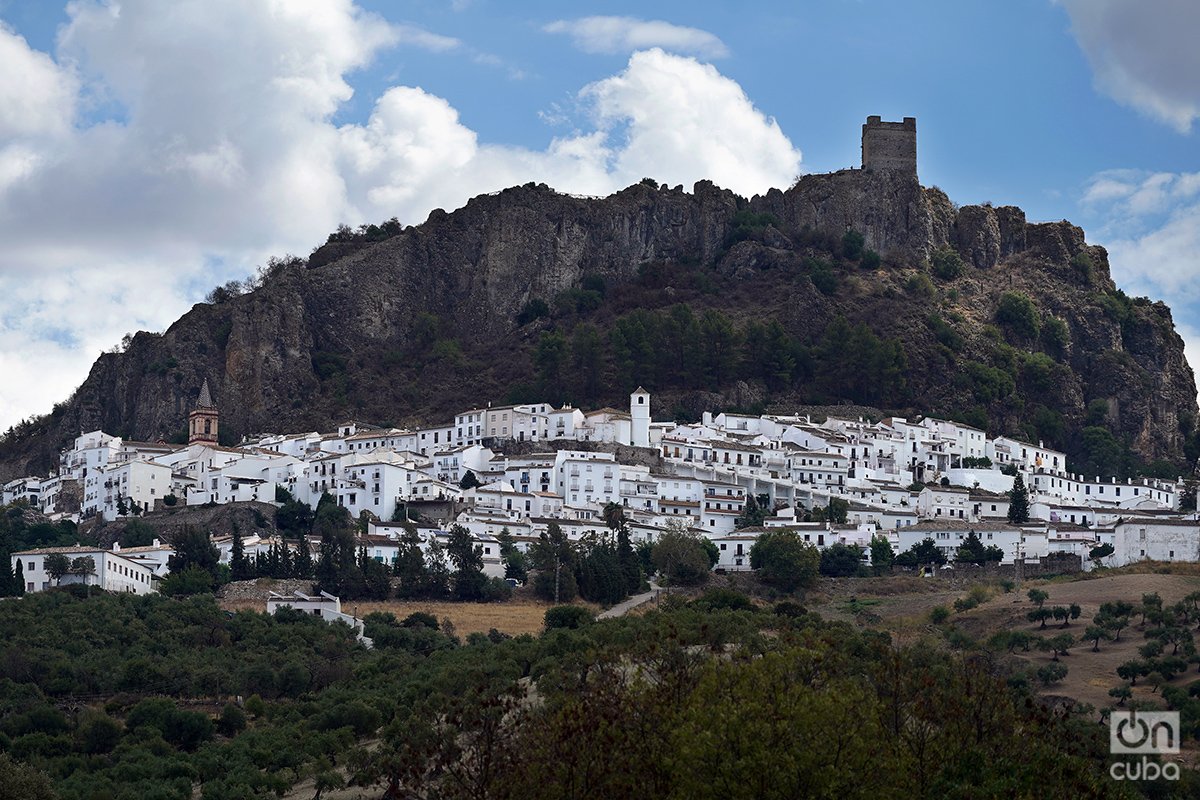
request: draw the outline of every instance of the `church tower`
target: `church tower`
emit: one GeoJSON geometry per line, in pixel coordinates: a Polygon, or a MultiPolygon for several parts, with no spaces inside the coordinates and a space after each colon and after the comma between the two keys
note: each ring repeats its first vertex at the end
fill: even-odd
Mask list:
{"type": "Polygon", "coordinates": [[[189,413],[189,431],[188,444],[199,444],[216,445],[218,441],[218,430],[219,412],[212,398],[207,380],[205,378],[194,410],[189,413]]]}
{"type": "Polygon", "coordinates": [[[650,446],[649,432],[650,428],[650,394],[640,386],[630,395],[631,442],[633,446],[646,448],[650,446]]]}

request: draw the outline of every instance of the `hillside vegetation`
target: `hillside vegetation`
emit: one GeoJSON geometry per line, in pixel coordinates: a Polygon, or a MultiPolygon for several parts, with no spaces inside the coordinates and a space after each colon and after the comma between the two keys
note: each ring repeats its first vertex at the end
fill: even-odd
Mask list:
{"type": "Polygon", "coordinates": [[[226,614],[209,595],[177,600],[161,596],[95,595],[88,599],[56,589],[0,605],[0,745],[15,761],[0,760],[0,768],[31,784],[46,775],[62,798],[238,798],[282,793],[304,779],[320,790],[351,783],[379,796],[560,798],[576,796],[737,797],[978,797],[982,796],[1125,797],[1195,791],[1193,772],[1176,786],[1120,784],[1107,778],[1106,732],[1089,713],[1036,702],[1025,680],[1010,680],[1000,660],[986,650],[951,650],[934,639],[898,647],[884,634],[820,620],[793,603],[751,611],[736,593],[718,592],[639,617],[553,629],[537,637],[474,634],[462,642],[419,613],[404,621],[376,613],[366,619],[377,650],[362,649],[345,626],[329,625],[298,612],[226,614]]]}

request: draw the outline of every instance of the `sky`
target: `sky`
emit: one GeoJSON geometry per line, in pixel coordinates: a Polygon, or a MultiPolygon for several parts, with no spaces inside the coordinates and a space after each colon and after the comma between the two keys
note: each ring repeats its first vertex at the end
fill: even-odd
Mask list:
{"type": "Polygon", "coordinates": [[[605,195],[648,176],[673,185],[707,178],[747,196],[790,185],[797,175],[859,165],[860,128],[866,116],[917,117],[919,174],[924,185],[939,185],[958,203],[1019,204],[1031,221],[1070,219],[1109,250],[1114,280],[1128,293],[1168,301],[1193,363],[1200,363],[1200,40],[1200,5],[1190,0],[1008,0],[998,3],[819,0],[744,3],[497,0],[77,0],[61,6],[45,0],[0,0],[0,431],[63,400],[84,380],[94,359],[136,330],[162,331],[217,284],[251,274],[271,256],[306,255],[340,224],[423,221],[433,208],[456,209],[473,195],[535,180],[576,194],[605,195]]]}

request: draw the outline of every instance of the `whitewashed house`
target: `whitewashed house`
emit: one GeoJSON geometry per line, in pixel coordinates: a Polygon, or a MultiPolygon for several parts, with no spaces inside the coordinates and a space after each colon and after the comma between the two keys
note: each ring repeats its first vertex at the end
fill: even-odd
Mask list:
{"type": "Polygon", "coordinates": [[[15,571],[20,561],[26,592],[35,592],[73,583],[93,585],[108,591],[147,594],[157,592],[157,578],[151,566],[117,552],[86,546],[70,546],[32,549],[15,553],[11,555],[11,567],[15,571]],[[95,570],[92,574],[82,576],[67,574],[56,582],[46,570],[45,559],[52,554],[59,554],[71,561],[80,558],[92,558],[95,570]]]}

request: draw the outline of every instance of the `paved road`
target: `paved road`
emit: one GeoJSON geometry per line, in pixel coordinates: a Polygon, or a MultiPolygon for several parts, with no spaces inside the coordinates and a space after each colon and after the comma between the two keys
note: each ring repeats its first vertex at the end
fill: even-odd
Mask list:
{"type": "Polygon", "coordinates": [[[598,615],[598,619],[605,619],[616,618],[624,615],[633,608],[655,599],[662,590],[662,589],[651,581],[651,590],[647,592],[633,596],[626,600],[612,607],[598,615]]]}

